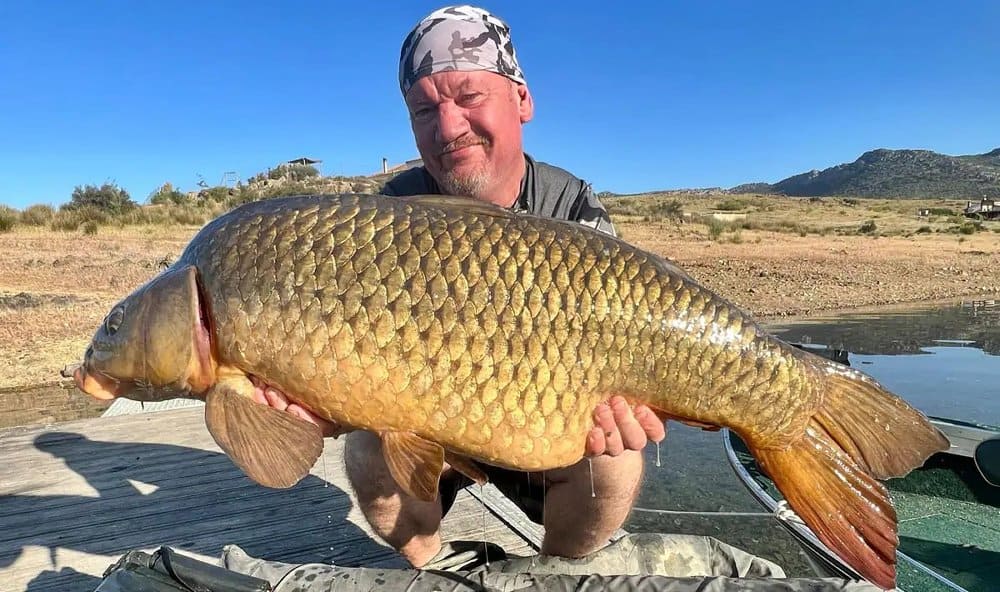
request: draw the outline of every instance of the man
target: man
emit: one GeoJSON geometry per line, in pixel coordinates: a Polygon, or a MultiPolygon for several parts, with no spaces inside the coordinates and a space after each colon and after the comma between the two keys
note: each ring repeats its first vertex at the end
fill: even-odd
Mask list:
{"type": "MultiPolygon", "coordinates": [[[[467,196],[518,211],[576,221],[610,234],[615,232],[607,214],[587,184],[563,170],[535,160],[523,152],[522,126],[533,117],[533,102],[515,54],[507,24],[484,10],[464,5],[437,10],[420,21],[402,44],[398,78],[423,166],[397,175],[382,190],[387,195],[444,194],[467,196]]],[[[570,467],[534,475],[482,466],[491,480],[532,518],[546,526],[541,553],[578,558],[602,547],[626,519],[640,487],[643,467],[641,452],[649,440],[660,441],[665,435],[663,423],[649,408],[640,406],[633,411],[623,399],[615,397],[595,410],[595,425],[585,446],[589,459],[570,467]]],[[[348,435],[345,458],[349,478],[363,512],[376,533],[417,567],[440,566],[455,549],[443,547],[438,528],[458,490],[471,482],[447,465],[441,477],[441,499],[429,503],[409,497],[398,488],[383,459],[380,440],[377,435],[359,430],[348,435]]],[[[322,425],[325,435],[336,435],[339,429],[294,405],[290,406],[282,394],[270,389],[256,394],[256,399],[322,425]]]]}

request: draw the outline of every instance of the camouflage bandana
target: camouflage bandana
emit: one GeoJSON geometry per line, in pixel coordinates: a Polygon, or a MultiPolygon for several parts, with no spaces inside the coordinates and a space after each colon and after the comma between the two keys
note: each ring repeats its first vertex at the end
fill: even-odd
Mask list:
{"type": "Polygon", "coordinates": [[[464,5],[446,7],[435,11],[420,21],[403,42],[400,55],[399,70],[399,84],[404,96],[417,80],[424,76],[443,71],[491,71],[505,76],[518,83],[526,83],[517,61],[508,26],[500,19],[483,9],[464,5]]]}

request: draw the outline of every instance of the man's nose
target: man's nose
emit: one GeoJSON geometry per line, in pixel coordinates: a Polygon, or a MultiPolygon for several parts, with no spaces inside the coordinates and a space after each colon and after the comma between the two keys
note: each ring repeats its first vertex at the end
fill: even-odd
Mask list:
{"type": "Polygon", "coordinates": [[[452,142],[466,134],[469,130],[469,124],[464,111],[453,104],[445,103],[440,106],[439,110],[437,131],[439,144],[447,144],[452,142]]]}

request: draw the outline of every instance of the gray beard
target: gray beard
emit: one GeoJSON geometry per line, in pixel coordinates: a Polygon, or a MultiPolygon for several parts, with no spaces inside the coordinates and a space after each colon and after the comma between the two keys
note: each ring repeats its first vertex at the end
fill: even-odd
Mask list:
{"type": "Polygon", "coordinates": [[[466,196],[475,198],[481,200],[485,198],[485,192],[489,184],[490,178],[489,174],[484,171],[480,171],[469,175],[459,177],[450,172],[444,173],[439,182],[442,188],[448,194],[458,196],[466,196]]]}

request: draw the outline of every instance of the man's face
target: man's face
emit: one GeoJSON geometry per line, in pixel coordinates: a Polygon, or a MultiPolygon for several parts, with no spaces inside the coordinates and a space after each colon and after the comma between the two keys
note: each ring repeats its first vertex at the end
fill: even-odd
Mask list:
{"type": "Polygon", "coordinates": [[[421,77],[408,92],[405,98],[416,143],[426,168],[448,194],[465,195],[509,207],[517,195],[498,195],[506,188],[510,188],[514,176],[519,187],[523,161],[522,124],[530,120],[533,112],[533,104],[527,88],[495,73],[483,71],[469,72],[448,71],[421,77]]]}

